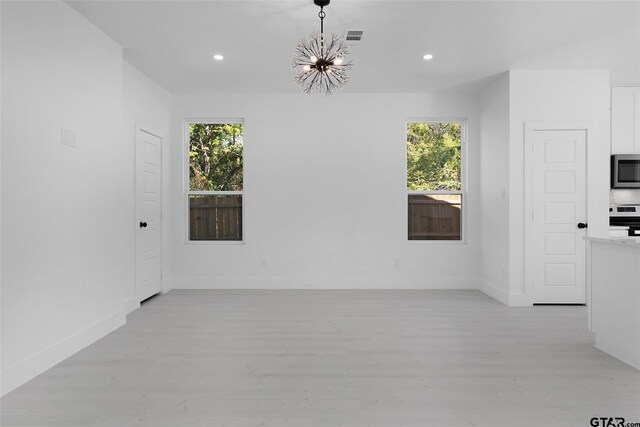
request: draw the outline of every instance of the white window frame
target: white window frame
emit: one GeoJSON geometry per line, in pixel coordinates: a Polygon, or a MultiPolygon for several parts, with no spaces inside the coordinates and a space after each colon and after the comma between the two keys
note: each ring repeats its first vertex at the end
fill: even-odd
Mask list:
{"type": "Polygon", "coordinates": [[[420,245],[429,244],[443,245],[452,244],[466,244],[467,205],[467,143],[468,127],[466,118],[454,118],[450,117],[442,118],[435,118],[431,117],[425,118],[417,117],[419,118],[408,118],[405,123],[403,138],[405,154],[405,163],[404,186],[406,194],[405,197],[405,212],[404,216],[405,222],[405,239],[408,244],[416,244],[420,245]],[[429,191],[407,190],[407,148],[406,144],[407,140],[407,126],[413,123],[460,123],[462,127],[461,130],[461,190],[457,191],[429,191]],[[408,200],[410,195],[429,195],[432,194],[439,194],[444,195],[459,194],[461,197],[461,236],[460,240],[410,240],[407,233],[408,227],[408,200]]]}
{"type": "Polygon", "coordinates": [[[244,175],[245,156],[244,145],[245,121],[241,118],[188,118],[183,120],[183,178],[184,200],[185,224],[185,245],[244,245],[245,241],[245,214],[244,175]],[[190,136],[189,129],[190,124],[243,124],[243,191],[191,191],[189,187],[190,136]],[[189,199],[191,195],[238,195],[242,196],[242,240],[190,240],[190,228],[189,199]]]}

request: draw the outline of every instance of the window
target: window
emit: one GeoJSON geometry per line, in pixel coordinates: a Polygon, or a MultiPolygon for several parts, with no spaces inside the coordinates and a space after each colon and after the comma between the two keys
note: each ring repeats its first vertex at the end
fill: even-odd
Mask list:
{"type": "Polygon", "coordinates": [[[464,132],[464,123],[460,121],[426,121],[408,123],[406,136],[407,148],[408,231],[408,240],[462,240],[462,208],[464,196],[462,174],[462,152],[464,132]]]}
{"type": "Polygon", "coordinates": [[[186,125],[188,133],[188,235],[189,241],[243,241],[243,217],[242,213],[243,197],[243,123],[236,121],[215,122],[217,121],[197,122],[188,121],[186,125]]]}

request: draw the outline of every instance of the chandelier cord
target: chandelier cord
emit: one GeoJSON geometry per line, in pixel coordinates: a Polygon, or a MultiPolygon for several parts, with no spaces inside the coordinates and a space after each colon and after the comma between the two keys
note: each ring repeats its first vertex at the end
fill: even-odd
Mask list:
{"type": "Polygon", "coordinates": [[[326,14],[323,10],[323,6],[321,6],[321,9],[319,13],[318,14],[319,19],[320,17],[321,23],[321,35],[323,32],[323,21],[326,15],[326,14]]]}
{"type": "Polygon", "coordinates": [[[324,46],[323,27],[323,21],[326,15],[326,14],[323,10],[323,5],[319,8],[321,9],[318,15],[320,19],[321,23],[320,41],[321,43],[321,57],[325,58],[324,57],[324,46]]]}

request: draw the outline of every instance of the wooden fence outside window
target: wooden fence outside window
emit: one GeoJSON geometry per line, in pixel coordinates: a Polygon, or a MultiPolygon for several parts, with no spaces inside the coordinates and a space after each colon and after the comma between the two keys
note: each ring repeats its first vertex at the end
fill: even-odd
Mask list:
{"type": "Polygon", "coordinates": [[[242,195],[201,195],[203,196],[190,195],[189,200],[189,208],[190,240],[242,241],[242,195]]]}

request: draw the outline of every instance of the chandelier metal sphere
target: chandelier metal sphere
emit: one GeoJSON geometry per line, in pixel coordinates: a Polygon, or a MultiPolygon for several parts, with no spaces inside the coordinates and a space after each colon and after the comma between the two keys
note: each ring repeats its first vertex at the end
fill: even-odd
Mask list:
{"type": "Polygon", "coordinates": [[[334,33],[327,39],[324,35],[323,20],[326,15],[323,8],[329,4],[331,0],[314,0],[314,4],[322,8],[318,14],[321,22],[320,33],[315,32],[306,38],[299,41],[295,49],[292,66],[296,71],[294,79],[301,87],[303,91],[308,94],[316,92],[330,94],[346,85],[349,79],[349,73],[353,64],[345,58],[349,53],[349,49],[345,40],[334,33]]]}

